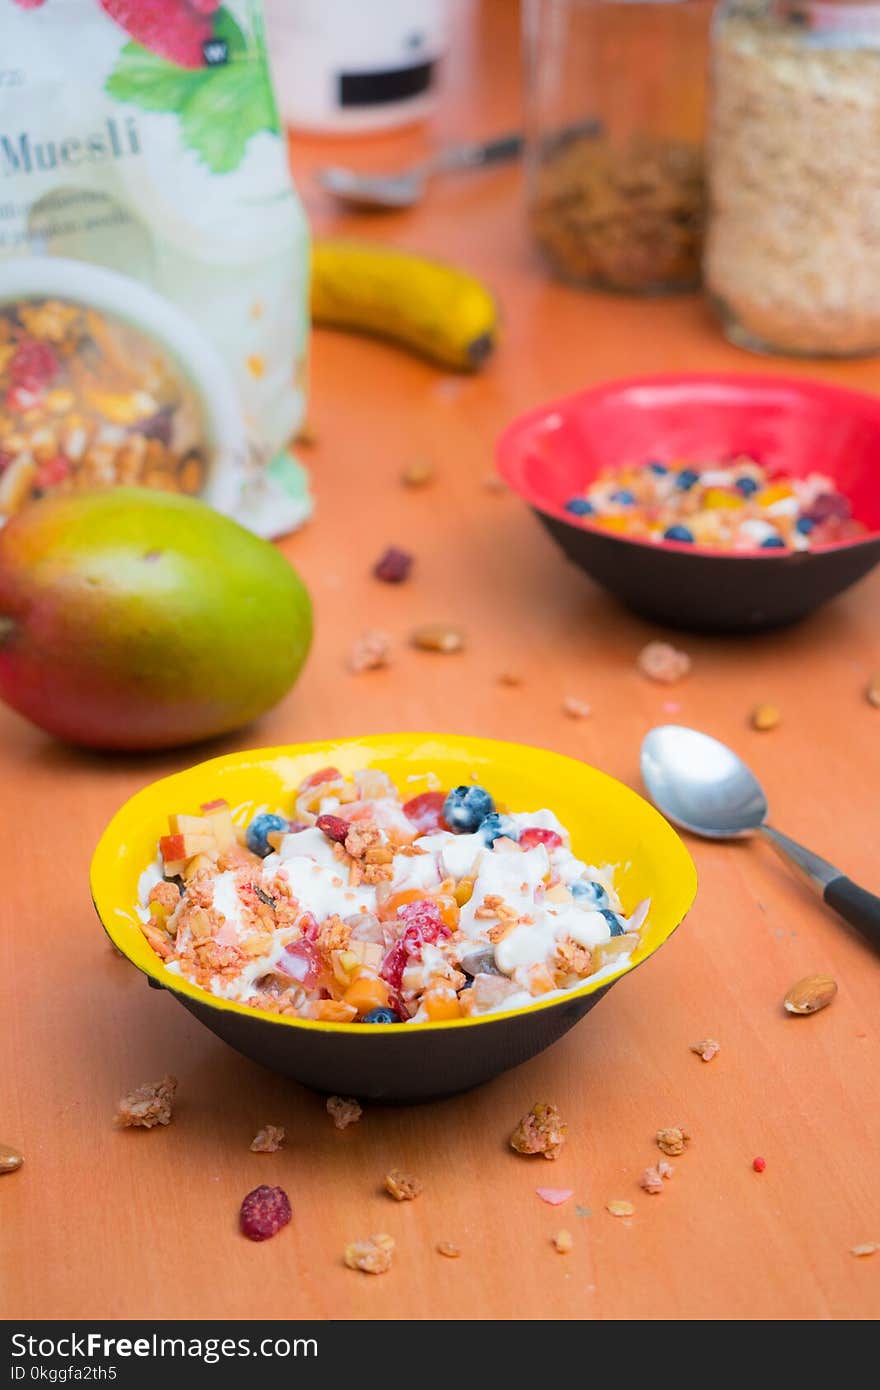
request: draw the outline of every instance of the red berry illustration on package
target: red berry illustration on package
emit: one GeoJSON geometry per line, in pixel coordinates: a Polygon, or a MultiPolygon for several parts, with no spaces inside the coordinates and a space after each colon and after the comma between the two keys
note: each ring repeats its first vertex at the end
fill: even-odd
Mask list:
{"type": "Polygon", "coordinates": [[[154,53],[182,67],[195,68],[205,66],[203,44],[212,37],[211,15],[219,8],[219,0],[114,0],[99,0],[100,5],[110,17],[123,27],[133,39],[154,53]]]}

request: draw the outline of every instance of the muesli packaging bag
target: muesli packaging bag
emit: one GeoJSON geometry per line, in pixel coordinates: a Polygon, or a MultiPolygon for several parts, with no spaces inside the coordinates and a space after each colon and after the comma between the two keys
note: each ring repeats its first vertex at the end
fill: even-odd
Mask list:
{"type": "Polygon", "coordinates": [[[261,3],[246,0],[30,0],[0,1],[0,522],[42,494],[118,484],[143,485],[196,495],[263,535],[278,535],[298,525],[310,512],[306,474],[287,449],[304,416],[308,311],[308,239],[305,219],[291,181],[266,59],[261,3]]]}

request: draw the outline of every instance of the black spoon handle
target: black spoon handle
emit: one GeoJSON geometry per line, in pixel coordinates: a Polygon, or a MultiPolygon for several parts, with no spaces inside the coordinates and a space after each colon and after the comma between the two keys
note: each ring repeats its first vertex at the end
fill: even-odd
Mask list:
{"type": "Polygon", "coordinates": [[[824,901],[864,936],[876,949],[880,950],[880,897],[862,888],[842,873],[826,885],[823,894],[824,901]]]}
{"type": "Polygon", "coordinates": [[[821,896],[826,904],[860,932],[875,949],[880,950],[880,898],[857,885],[827,861],[766,823],[759,827],[762,834],[786,862],[797,870],[821,896]]]}

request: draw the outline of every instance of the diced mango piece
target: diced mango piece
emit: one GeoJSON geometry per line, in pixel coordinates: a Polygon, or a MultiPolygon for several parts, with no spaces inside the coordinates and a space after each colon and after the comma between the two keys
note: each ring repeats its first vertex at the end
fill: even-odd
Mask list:
{"type": "Polygon", "coordinates": [[[709,510],[724,510],[740,508],[745,505],[745,498],[737,492],[721,488],[708,488],[702,499],[702,506],[709,510]]]}

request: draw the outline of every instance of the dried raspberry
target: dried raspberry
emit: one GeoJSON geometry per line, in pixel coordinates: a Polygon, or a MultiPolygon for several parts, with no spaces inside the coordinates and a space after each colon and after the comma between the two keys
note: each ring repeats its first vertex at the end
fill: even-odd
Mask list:
{"type": "Polygon", "coordinates": [[[447,794],[443,791],[429,791],[412,798],[403,805],[403,813],[421,834],[429,834],[448,828],[443,817],[443,808],[447,794]]]}
{"type": "Polygon", "coordinates": [[[27,337],[22,337],[9,364],[8,370],[12,385],[28,392],[37,392],[46,388],[56,376],[59,365],[55,352],[49,344],[27,337]]]}
{"type": "Polygon", "coordinates": [[[766,1168],[766,1160],[762,1157],[755,1157],[752,1164],[753,1170],[757,1173],[763,1172],[766,1168]]]}
{"type": "Polygon", "coordinates": [[[350,830],[350,823],[335,815],[324,814],[317,817],[316,826],[332,841],[344,844],[350,830]]]}
{"type": "Polygon", "coordinates": [[[522,832],[519,838],[520,847],[525,850],[532,848],[543,843],[549,850],[562,845],[562,838],[555,830],[536,827],[529,827],[522,832]]]}
{"type": "Polygon", "coordinates": [[[4,408],[13,413],[22,414],[32,409],[40,403],[42,392],[30,390],[20,386],[11,386],[7,391],[4,398],[4,408]]]}
{"type": "Polygon", "coordinates": [[[40,465],[36,473],[35,484],[38,489],[45,490],[62,482],[68,477],[71,471],[70,461],[62,454],[58,454],[40,465]]]}
{"type": "Polygon", "coordinates": [[[242,1202],[240,1212],[240,1225],[243,1235],[254,1241],[268,1240],[290,1222],[292,1215],[290,1203],[287,1195],[282,1188],[262,1185],[248,1193],[242,1202]]]}
{"type": "Polygon", "coordinates": [[[851,515],[851,505],[848,498],[837,492],[827,492],[819,495],[803,513],[804,517],[817,523],[822,523],[833,519],[838,520],[847,520],[851,515]]]}
{"type": "Polygon", "coordinates": [[[376,578],[389,583],[399,583],[407,579],[413,562],[413,557],[410,553],[395,547],[389,547],[384,553],[374,567],[373,573],[376,578]]]}
{"type": "Polygon", "coordinates": [[[386,955],[380,970],[380,976],[396,992],[401,989],[402,976],[408,962],[409,950],[406,940],[402,938],[392,946],[386,955]]]}

